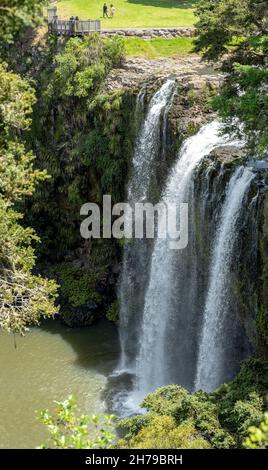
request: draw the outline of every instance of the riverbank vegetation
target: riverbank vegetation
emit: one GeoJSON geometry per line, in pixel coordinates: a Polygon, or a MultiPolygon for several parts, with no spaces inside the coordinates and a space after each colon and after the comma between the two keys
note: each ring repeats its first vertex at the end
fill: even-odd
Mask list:
{"type": "Polygon", "coordinates": [[[57,310],[54,305],[56,294],[56,283],[38,275],[33,274],[35,263],[35,252],[33,247],[39,240],[35,231],[22,223],[23,215],[21,208],[22,201],[33,194],[37,184],[49,178],[46,171],[34,169],[34,156],[31,150],[27,149],[22,135],[30,129],[32,108],[35,101],[35,91],[28,82],[13,72],[9,71],[6,64],[2,63],[0,67],[0,79],[1,83],[0,100],[0,173],[1,183],[0,206],[0,230],[1,236],[0,275],[1,303],[0,326],[9,332],[25,333],[29,324],[37,323],[41,316],[52,316],[57,310]]]}
{"type": "Polygon", "coordinates": [[[59,449],[105,449],[115,447],[116,437],[114,431],[114,422],[115,416],[109,415],[90,416],[80,413],[71,395],[64,402],[55,402],[55,406],[53,411],[46,410],[42,410],[39,415],[39,419],[46,427],[50,436],[46,444],[42,444],[40,448],[44,449],[48,448],[59,449]]]}
{"type": "Polygon", "coordinates": [[[233,381],[218,388],[215,392],[209,393],[198,391],[191,394],[178,385],[171,385],[159,388],[144,399],[141,405],[146,410],[145,414],[134,416],[118,422],[114,416],[105,415],[100,417],[80,415],[72,397],[61,403],[56,403],[56,407],[52,413],[47,410],[43,410],[40,415],[41,422],[46,426],[51,438],[43,447],[56,448],[113,448],[144,449],[196,449],[265,448],[268,444],[267,412],[268,408],[267,396],[268,380],[268,360],[249,359],[242,364],[241,371],[233,381]],[[125,438],[117,440],[113,430],[118,426],[125,429],[125,438]]]}
{"type": "MultiPolygon", "coordinates": [[[[146,414],[127,419],[121,423],[128,431],[125,439],[119,442],[119,446],[131,448],[160,448],[164,445],[168,448],[241,448],[249,445],[248,434],[249,427],[259,425],[268,409],[267,395],[268,383],[268,361],[251,359],[243,363],[240,372],[232,382],[222,385],[214,392],[210,394],[200,391],[191,394],[178,385],[172,385],[158,389],[144,399],[142,406],[147,410],[146,414]]],[[[268,444],[263,437],[263,446],[268,444]]]]}

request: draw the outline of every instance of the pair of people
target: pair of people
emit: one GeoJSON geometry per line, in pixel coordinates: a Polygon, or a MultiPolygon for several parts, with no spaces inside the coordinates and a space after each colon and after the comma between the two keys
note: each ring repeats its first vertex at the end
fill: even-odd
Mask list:
{"type": "MultiPolygon", "coordinates": [[[[108,7],[106,3],[104,3],[103,8],[103,18],[106,17],[108,18],[109,17],[108,12],[108,7]]],[[[113,18],[115,13],[115,8],[113,4],[111,4],[110,7],[110,17],[113,18]]]]}

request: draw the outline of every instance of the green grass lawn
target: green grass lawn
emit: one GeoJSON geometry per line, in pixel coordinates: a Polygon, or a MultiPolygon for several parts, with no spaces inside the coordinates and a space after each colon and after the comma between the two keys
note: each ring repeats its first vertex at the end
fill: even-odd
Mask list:
{"type": "Polygon", "coordinates": [[[73,15],[77,16],[81,19],[101,19],[103,29],[109,28],[147,27],[166,27],[193,26],[195,19],[193,9],[198,0],[118,0],[106,1],[108,7],[112,2],[116,9],[115,18],[102,19],[102,13],[103,0],[61,0],[55,4],[58,8],[58,17],[65,19],[73,15]]]}
{"type": "Polygon", "coordinates": [[[165,57],[179,57],[184,56],[192,52],[193,44],[193,38],[186,38],[166,39],[158,38],[150,40],[145,40],[138,38],[125,38],[124,41],[126,49],[126,54],[127,56],[148,58],[149,59],[165,57]]]}

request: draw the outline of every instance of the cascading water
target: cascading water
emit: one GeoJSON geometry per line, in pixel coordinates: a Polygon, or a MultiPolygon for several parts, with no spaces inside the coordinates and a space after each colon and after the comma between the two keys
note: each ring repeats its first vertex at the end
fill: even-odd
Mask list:
{"type": "Polygon", "coordinates": [[[232,143],[230,137],[220,134],[220,123],[214,122],[205,126],[194,136],[186,140],[180,152],[178,160],[169,177],[163,197],[162,202],[179,204],[183,202],[189,204],[189,239],[188,246],[182,250],[170,250],[168,239],[157,238],[155,244],[152,256],[148,287],[145,296],[144,308],[140,334],[140,349],[138,353],[136,369],[137,384],[135,393],[137,402],[147,393],[159,386],[171,383],[178,383],[191,389],[193,385],[196,359],[198,326],[200,317],[200,288],[197,275],[198,263],[198,255],[196,247],[196,236],[193,210],[194,204],[194,180],[195,170],[202,158],[210,153],[214,147],[224,144],[232,143]]]}
{"type": "Polygon", "coordinates": [[[204,321],[200,340],[200,344],[197,365],[197,371],[195,383],[195,389],[203,389],[207,391],[211,391],[217,387],[220,383],[228,377],[228,370],[230,357],[234,357],[233,351],[235,343],[235,324],[230,314],[231,310],[229,290],[229,280],[230,270],[235,242],[239,234],[238,225],[242,204],[254,175],[248,168],[239,167],[235,172],[231,178],[228,187],[226,197],[222,210],[220,221],[215,240],[214,245],[210,271],[208,292],[204,312],[204,321]]]}
{"type": "Polygon", "coordinates": [[[163,117],[162,134],[162,159],[164,159],[166,155],[167,145],[167,139],[168,131],[167,133],[168,123],[168,117],[170,110],[172,106],[176,91],[176,87],[173,87],[173,89],[171,95],[167,104],[164,109],[163,117]]]}
{"type": "MultiPolygon", "coordinates": [[[[144,295],[144,286],[146,286],[148,274],[148,269],[149,247],[145,240],[141,239],[139,240],[133,239],[127,243],[124,249],[123,262],[119,291],[120,317],[120,323],[121,363],[119,367],[119,371],[131,371],[136,357],[140,324],[140,316],[143,309],[144,295]]],[[[161,118],[163,112],[169,101],[172,96],[175,84],[174,80],[170,79],[165,82],[159,90],[155,93],[150,102],[148,110],[142,125],[135,145],[132,175],[128,187],[127,201],[133,206],[136,202],[143,202],[147,200],[149,196],[151,175],[153,162],[157,156],[160,149],[160,140],[161,118]]],[[[142,90],[137,99],[137,107],[136,112],[139,113],[143,107],[144,97],[144,90],[142,90]]]]}
{"type": "MultiPolygon", "coordinates": [[[[190,390],[198,388],[213,390],[221,382],[232,378],[238,364],[249,352],[249,346],[244,329],[239,319],[241,309],[235,292],[241,271],[241,257],[246,258],[247,268],[256,256],[256,228],[249,220],[256,217],[257,196],[251,200],[251,216],[247,217],[244,210],[245,200],[254,175],[248,168],[239,167],[230,179],[230,168],[212,156],[226,146],[237,150],[243,144],[222,133],[222,125],[216,121],[202,127],[197,134],[185,140],[169,176],[160,202],[165,205],[172,204],[188,203],[189,219],[188,246],[182,250],[170,249],[170,239],[156,238],[153,244],[145,239],[129,241],[125,244],[119,292],[120,316],[121,363],[117,372],[129,372],[135,380],[134,384],[125,382],[115,399],[116,409],[122,415],[136,412],[143,397],[157,387],[173,383],[179,384],[190,390]],[[238,238],[243,231],[250,235],[243,235],[243,242],[239,247],[238,238]],[[249,254],[248,246],[255,247],[249,254]]],[[[167,111],[173,98],[174,82],[169,79],[152,98],[136,142],[133,163],[133,171],[128,188],[128,201],[132,204],[149,201],[151,196],[151,185],[155,167],[154,163],[165,156],[160,144],[162,132],[166,133],[167,111]]],[[[252,286],[253,273],[250,267],[247,271],[249,276],[241,287],[252,286]]],[[[144,90],[137,99],[137,113],[143,108],[144,90]]],[[[157,226],[163,226],[162,214],[157,226]]],[[[249,300],[249,307],[254,309],[254,303],[249,300]]]]}

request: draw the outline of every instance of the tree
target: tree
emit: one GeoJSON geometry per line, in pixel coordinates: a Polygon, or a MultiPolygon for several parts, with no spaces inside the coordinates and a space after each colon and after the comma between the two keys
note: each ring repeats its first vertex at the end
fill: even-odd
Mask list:
{"type": "Polygon", "coordinates": [[[118,424],[126,430],[124,439],[119,441],[118,445],[122,448],[156,448],[161,445],[167,448],[204,448],[208,447],[220,449],[225,448],[240,448],[245,446],[245,440],[248,436],[249,428],[254,431],[254,438],[251,443],[257,446],[259,441],[261,446],[267,445],[267,404],[265,400],[268,384],[268,361],[264,359],[255,359],[251,358],[242,363],[240,372],[233,381],[222,385],[214,392],[208,393],[201,391],[190,393],[178,385],[172,385],[161,387],[146,396],[141,404],[142,409],[146,409],[146,413],[121,420],[118,424]],[[260,428],[263,434],[255,430],[255,427],[260,428]],[[258,425],[263,420],[265,424],[258,425]]]}
{"type": "Polygon", "coordinates": [[[195,13],[198,17],[197,28],[197,37],[195,41],[195,51],[201,51],[205,59],[214,60],[224,57],[223,68],[229,72],[220,94],[214,100],[215,107],[233,130],[238,130],[237,123],[232,119],[235,117],[242,121],[249,148],[253,154],[261,156],[267,152],[268,137],[267,133],[268,117],[268,75],[266,59],[268,48],[268,3],[261,0],[242,0],[238,2],[234,0],[201,0],[195,13]]]}
{"type": "Polygon", "coordinates": [[[38,322],[41,316],[49,316],[58,310],[54,307],[54,300],[56,296],[56,284],[52,281],[43,278],[32,273],[35,262],[35,255],[31,243],[39,240],[34,231],[18,223],[24,217],[17,209],[21,201],[32,194],[37,183],[47,178],[46,172],[33,169],[34,156],[31,151],[26,150],[22,137],[23,132],[27,131],[31,123],[32,106],[35,101],[34,91],[28,83],[16,74],[10,72],[5,64],[0,64],[0,80],[1,84],[0,97],[0,231],[1,242],[0,251],[0,327],[8,331],[23,333],[27,330],[29,324],[38,322]]]}
{"type": "MultiPolygon", "coordinates": [[[[261,0],[241,0],[238,2],[235,0],[201,0],[198,4],[195,14],[199,18],[196,25],[197,31],[197,37],[195,41],[196,49],[203,52],[203,56],[207,59],[217,59],[225,53],[229,52],[228,46],[234,46],[234,37],[244,38],[237,42],[236,48],[243,50],[248,45],[248,39],[252,37],[264,36],[268,34],[268,2],[261,0]]],[[[253,50],[248,46],[248,50],[244,52],[244,58],[248,55],[255,54],[253,50]]]]}
{"type": "Polygon", "coordinates": [[[90,416],[82,414],[78,415],[78,410],[76,405],[72,396],[63,402],[54,401],[57,407],[51,414],[47,409],[40,412],[40,421],[46,426],[50,436],[48,443],[40,447],[42,448],[81,449],[102,449],[111,448],[115,442],[115,435],[113,431],[113,421],[115,417],[110,415],[90,416]]]}
{"type": "Polygon", "coordinates": [[[0,9],[0,22],[1,26],[0,35],[0,50],[8,44],[13,42],[16,36],[20,30],[27,26],[33,26],[38,23],[40,19],[40,15],[41,7],[45,0],[1,0],[0,9]]]}
{"type": "Polygon", "coordinates": [[[263,420],[258,427],[254,426],[249,427],[248,432],[249,432],[249,436],[245,439],[244,443],[244,447],[246,448],[253,449],[263,449],[268,448],[268,413],[264,413],[263,420]]]}
{"type": "Polygon", "coordinates": [[[124,448],[126,447],[132,449],[198,449],[211,448],[209,442],[205,439],[202,436],[196,429],[192,420],[185,420],[182,424],[178,425],[173,417],[164,415],[157,416],[153,416],[149,423],[140,429],[138,433],[129,440],[119,440],[119,447],[124,448]]]}

